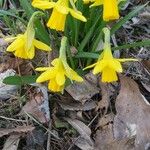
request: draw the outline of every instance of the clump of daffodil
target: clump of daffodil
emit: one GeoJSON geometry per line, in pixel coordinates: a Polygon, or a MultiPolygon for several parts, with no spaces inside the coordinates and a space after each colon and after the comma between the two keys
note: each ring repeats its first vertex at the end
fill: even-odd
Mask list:
{"type": "Polygon", "coordinates": [[[32,16],[29,22],[26,30],[24,34],[19,34],[15,37],[6,38],[6,39],[4,40],[9,41],[15,40],[8,46],[6,51],[9,52],[13,52],[16,57],[19,57],[25,59],[32,59],[35,55],[35,48],[37,48],[41,50],[48,51],[52,50],[51,49],[49,46],[40,41],[35,39],[35,31],[33,25],[33,24],[35,17],[36,17],[42,12],[35,12],[32,16]]]}
{"type": "Polygon", "coordinates": [[[49,28],[54,29],[58,31],[64,31],[65,26],[66,18],[69,13],[75,18],[80,20],[84,22],[86,22],[86,18],[83,16],[81,12],[76,9],[74,3],[77,0],[70,0],[70,4],[71,4],[73,8],[70,8],[69,5],[69,0],[59,0],[56,2],[50,1],[52,2],[40,0],[36,0],[32,2],[32,6],[33,6],[40,9],[44,10],[48,9],[52,9],[53,7],[53,10],[48,22],[47,25],[49,28]]]}
{"type": "Polygon", "coordinates": [[[119,12],[118,5],[120,1],[121,0],[83,0],[85,4],[86,3],[93,2],[93,3],[90,7],[96,6],[103,5],[103,20],[106,21],[114,20],[119,19],[119,12]]]}
{"type": "Polygon", "coordinates": [[[93,71],[93,75],[94,74],[102,73],[102,82],[110,82],[117,81],[118,79],[117,73],[121,73],[123,70],[121,64],[121,62],[130,61],[137,61],[137,59],[118,59],[113,57],[111,49],[110,38],[110,32],[108,28],[104,28],[103,31],[105,35],[104,49],[103,53],[99,56],[99,58],[97,62],[85,68],[86,69],[94,67],[93,71]]]}
{"type": "Polygon", "coordinates": [[[66,78],[69,78],[70,80],[74,80],[78,82],[82,82],[84,80],[72,69],[71,69],[67,63],[66,56],[66,46],[67,38],[65,37],[63,37],[61,43],[59,58],[54,59],[51,63],[52,66],[48,67],[42,67],[36,68],[36,71],[45,71],[37,78],[36,82],[39,83],[47,81],[49,81],[48,84],[48,89],[54,92],[63,92],[63,91],[65,84],[66,78]]]}

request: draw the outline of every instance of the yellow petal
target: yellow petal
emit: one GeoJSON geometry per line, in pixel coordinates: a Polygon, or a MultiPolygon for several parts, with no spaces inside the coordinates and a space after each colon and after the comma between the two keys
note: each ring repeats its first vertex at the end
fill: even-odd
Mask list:
{"type": "Polygon", "coordinates": [[[28,50],[26,50],[28,55],[29,60],[30,59],[34,59],[33,58],[35,55],[35,50],[34,45],[31,45],[31,48],[28,50]]]}
{"type": "Polygon", "coordinates": [[[60,86],[64,85],[65,81],[65,75],[63,73],[59,72],[58,72],[56,76],[56,81],[59,86],[60,86]]]}
{"type": "Polygon", "coordinates": [[[25,59],[29,59],[28,56],[27,52],[23,49],[25,48],[23,47],[16,49],[14,53],[15,56],[21,58],[25,59]]]}
{"type": "Polygon", "coordinates": [[[140,61],[138,59],[128,58],[127,59],[123,58],[124,59],[115,59],[118,60],[120,62],[133,61],[140,61]]]}
{"type": "Polygon", "coordinates": [[[61,92],[63,90],[64,86],[59,86],[56,82],[56,81],[52,79],[52,80],[49,81],[48,85],[48,89],[54,92],[61,92]]]}
{"type": "Polygon", "coordinates": [[[94,63],[94,64],[88,66],[83,69],[84,70],[91,68],[92,68],[98,63],[94,63]]]}
{"type": "Polygon", "coordinates": [[[16,39],[18,37],[7,37],[3,39],[7,42],[10,42],[16,39]]]}
{"type": "Polygon", "coordinates": [[[108,62],[106,60],[102,60],[98,62],[97,63],[95,67],[94,66],[93,74],[98,74],[96,73],[102,72],[102,70],[106,67],[108,62]]]}
{"type": "Polygon", "coordinates": [[[45,71],[51,68],[49,67],[39,67],[34,70],[39,71],[45,71]]]}
{"type": "Polygon", "coordinates": [[[83,82],[83,78],[79,76],[76,72],[71,69],[70,71],[66,73],[66,76],[71,80],[73,80],[79,82],[83,82]]]}
{"type": "Polygon", "coordinates": [[[117,0],[109,0],[109,3],[108,0],[104,0],[103,9],[103,20],[106,21],[112,20],[119,19],[119,15],[118,4],[117,0]]]}
{"type": "Polygon", "coordinates": [[[73,10],[74,9],[69,9],[70,14],[75,18],[84,22],[86,22],[87,21],[85,17],[83,16],[81,12],[73,10]]]}
{"type": "Polygon", "coordinates": [[[112,69],[107,67],[103,69],[102,74],[102,82],[113,82],[118,80],[117,73],[112,69]]]}
{"type": "Polygon", "coordinates": [[[98,6],[103,4],[104,2],[104,0],[95,0],[95,1],[90,7],[98,6]]]}
{"type": "Polygon", "coordinates": [[[8,46],[6,51],[11,52],[16,51],[14,50],[19,49],[23,47],[25,43],[24,38],[24,37],[22,34],[21,36],[17,36],[17,39],[8,46]]]}
{"type": "Polygon", "coordinates": [[[68,15],[67,14],[69,13],[69,9],[67,7],[60,5],[56,5],[55,8],[56,10],[62,14],[68,15]]]}
{"type": "Polygon", "coordinates": [[[48,27],[52,29],[54,29],[58,31],[64,31],[66,19],[66,14],[63,14],[58,11],[54,8],[49,20],[47,24],[48,27]],[[55,19],[58,18],[60,19],[55,19]]]}
{"type": "Polygon", "coordinates": [[[52,70],[54,69],[50,69],[44,72],[37,78],[36,82],[38,82],[38,83],[46,81],[52,79],[55,75],[55,71],[52,70]]]}
{"type": "Polygon", "coordinates": [[[36,0],[38,1],[33,1],[32,4],[33,7],[38,8],[43,10],[48,9],[50,9],[54,7],[55,6],[55,2],[51,2],[40,0],[36,0]]]}
{"type": "Polygon", "coordinates": [[[111,68],[117,72],[121,72],[120,73],[123,71],[122,68],[121,63],[115,59],[111,60],[113,61],[109,61],[108,66],[110,68],[111,68]]]}
{"type": "Polygon", "coordinates": [[[41,50],[48,51],[52,50],[51,49],[49,46],[42,42],[35,39],[34,40],[33,44],[36,45],[34,46],[41,50]]]}

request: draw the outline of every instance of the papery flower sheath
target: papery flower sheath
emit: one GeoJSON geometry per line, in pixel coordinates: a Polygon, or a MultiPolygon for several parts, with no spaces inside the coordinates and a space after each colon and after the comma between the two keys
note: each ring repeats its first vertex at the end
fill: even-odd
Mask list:
{"type": "Polygon", "coordinates": [[[54,29],[58,31],[64,31],[65,26],[66,18],[69,13],[75,18],[84,22],[86,22],[86,18],[83,16],[81,12],[75,9],[70,8],[69,5],[69,0],[59,0],[56,2],[51,1],[51,2],[40,0],[35,0],[37,1],[33,1],[32,4],[35,7],[43,10],[48,9],[52,9],[53,7],[53,10],[48,22],[47,25],[49,28],[54,29]]]}
{"type": "Polygon", "coordinates": [[[5,40],[9,42],[10,41],[14,41],[8,46],[6,51],[9,52],[13,52],[16,57],[19,57],[25,59],[33,59],[33,58],[35,55],[35,48],[37,48],[44,51],[49,51],[52,49],[49,46],[44,43],[40,41],[35,39],[35,31],[33,27],[33,21],[32,23],[33,17],[31,17],[31,18],[28,25],[26,30],[24,34],[19,34],[15,37],[6,38],[5,40]]]}
{"type": "Polygon", "coordinates": [[[104,28],[103,30],[105,34],[105,38],[104,49],[103,53],[101,54],[97,62],[85,68],[86,69],[94,67],[93,71],[93,75],[94,74],[102,73],[102,82],[110,82],[117,81],[118,79],[117,73],[121,73],[123,71],[122,67],[121,62],[130,61],[137,61],[137,59],[118,59],[113,57],[111,49],[110,40],[110,32],[108,28],[104,28]]]}
{"type": "Polygon", "coordinates": [[[82,77],[81,77],[72,69],[71,69],[67,63],[65,51],[66,46],[66,42],[67,38],[65,37],[63,37],[61,43],[60,53],[59,58],[54,59],[51,63],[52,66],[48,67],[42,67],[36,68],[36,71],[45,71],[37,78],[36,82],[40,83],[42,82],[49,81],[48,84],[48,89],[54,92],[62,92],[65,86],[65,84],[66,78],[70,78],[68,79],[76,81],[78,82],[82,82],[83,81],[82,77]]]}

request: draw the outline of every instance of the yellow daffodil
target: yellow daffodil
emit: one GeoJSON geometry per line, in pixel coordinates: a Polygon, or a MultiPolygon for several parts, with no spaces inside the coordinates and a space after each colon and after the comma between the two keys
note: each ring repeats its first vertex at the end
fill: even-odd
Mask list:
{"type": "Polygon", "coordinates": [[[119,19],[119,15],[118,2],[119,4],[120,0],[84,0],[84,3],[93,2],[94,2],[90,7],[96,6],[103,5],[103,19],[104,21],[108,21],[112,20],[119,19]]]}
{"type": "Polygon", "coordinates": [[[105,39],[104,50],[102,54],[99,58],[97,62],[96,63],[89,66],[84,69],[86,69],[94,67],[93,74],[103,73],[102,74],[102,82],[111,82],[116,81],[118,80],[117,73],[121,73],[123,70],[121,64],[121,62],[130,61],[137,61],[137,59],[118,59],[113,57],[110,44],[110,32],[108,28],[104,28],[103,30],[105,35],[105,39]]]}
{"type": "Polygon", "coordinates": [[[49,67],[42,67],[36,68],[36,71],[45,71],[37,78],[36,82],[40,83],[45,81],[49,81],[48,86],[49,90],[54,91],[52,92],[57,92],[61,91],[62,92],[64,88],[66,79],[66,77],[70,79],[70,80],[74,80],[80,82],[84,81],[83,80],[73,69],[71,69],[67,63],[66,58],[65,50],[66,46],[66,42],[67,38],[65,37],[64,36],[61,42],[61,45],[59,58],[54,59],[51,63],[53,65],[49,67]]]}
{"type": "MultiPolygon", "coordinates": [[[[84,22],[86,22],[86,18],[84,17],[80,11],[78,11],[74,8],[69,8],[69,0],[59,0],[56,2],[51,1],[51,2],[40,0],[35,0],[37,1],[33,1],[32,4],[35,7],[43,10],[48,9],[54,8],[53,9],[53,10],[49,20],[47,24],[47,26],[58,31],[64,31],[66,19],[66,17],[69,13],[75,18],[80,20],[84,22]]],[[[72,4],[74,3],[73,1],[72,4]]]]}
{"type": "MultiPolygon", "coordinates": [[[[25,59],[32,59],[35,55],[35,48],[37,48],[41,50],[48,51],[52,50],[51,49],[49,46],[38,40],[36,40],[34,36],[35,36],[35,31],[33,27],[33,20],[35,16],[32,16],[27,27],[27,29],[24,34],[19,34],[15,37],[7,38],[4,40],[9,41],[15,40],[8,46],[6,51],[9,52],[13,52],[16,57],[19,57],[25,59]]],[[[39,14],[37,13],[33,14],[35,15],[39,14]]]]}

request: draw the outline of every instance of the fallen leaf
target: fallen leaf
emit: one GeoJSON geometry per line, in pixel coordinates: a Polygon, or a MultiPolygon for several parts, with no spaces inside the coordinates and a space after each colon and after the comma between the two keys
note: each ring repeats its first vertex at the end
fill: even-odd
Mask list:
{"type": "Polygon", "coordinates": [[[0,128],[0,137],[5,136],[3,135],[7,135],[13,133],[25,133],[30,132],[36,127],[30,126],[18,126],[15,128],[7,128],[9,129],[4,128],[0,128]]]}
{"type": "Polygon", "coordinates": [[[23,60],[21,59],[12,58],[8,56],[5,56],[3,59],[3,61],[0,65],[0,72],[3,72],[9,69],[14,69],[15,70],[19,68],[17,67],[23,63],[23,60]]]}
{"type": "Polygon", "coordinates": [[[117,114],[114,119],[114,129],[113,127],[114,133],[114,137],[119,140],[122,140],[126,138],[133,138],[135,135],[135,146],[136,150],[140,150],[144,149],[148,150],[150,147],[150,107],[146,102],[144,96],[141,94],[137,84],[135,81],[127,77],[123,77],[125,78],[121,78],[121,89],[119,94],[116,100],[115,107],[116,105],[116,110],[117,114]]]}
{"type": "Polygon", "coordinates": [[[12,134],[14,135],[10,135],[7,139],[2,150],[17,150],[18,148],[19,143],[21,134],[12,134]]]}
{"type": "Polygon", "coordinates": [[[36,129],[34,130],[30,133],[31,132],[27,133],[26,140],[26,144],[24,148],[26,150],[44,150],[44,146],[47,138],[47,136],[43,130],[39,129],[36,129]]]}
{"type": "Polygon", "coordinates": [[[33,95],[31,95],[30,101],[27,102],[23,107],[20,113],[20,115],[24,114],[24,112],[29,114],[36,118],[38,120],[42,123],[47,123],[50,119],[49,107],[48,98],[47,88],[43,86],[39,86],[39,88],[37,88],[36,93],[33,95]]]}
{"type": "Polygon", "coordinates": [[[113,122],[114,115],[113,114],[110,114],[106,115],[104,117],[100,118],[97,128],[99,128],[96,133],[95,145],[95,149],[102,150],[106,148],[106,146],[113,142],[114,138],[113,135],[113,124],[110,122],[113,122]]]}
{"type": "Polygon", "coordinates": [[[96,76],[91,72],[90,72],[85,75],[85,79],[92,84],[94,84],[96,86],[97,85],[99,81],[97,76],[96,76]]]}
{"type": "Polygon", "coordinates": [[[141,83],[145,89],[149,92],[150,92],[150,84],[147,84],[143,82],[141,82],[141,83]]]}
{"type": "Polygon", "coordinates": [[[109,106],[110,96],[110,92],[108,87],[106,83],[104,83],[100,82],[99,85],[100,85],[102,98],[98,103],[96,109],[96,110],[101,109],[105,109],[105,113],[106,113],[109,106]]]}
{"type": "Polygon", "coordinates": [[[84,103],[93,96],[98,93],[99,93],[99,88],[92,84],[86,80],[83,81],[85,82],[80,83],[74,82],[74,84],[72,84],[65,88],[68,93],[76,100],[81,102],[84,103]]]}
{"type": "Polygon", "coordinates": [[[76,147],[77,146],[82,150],[94,150],[94,148],[92,144],[91,146],[89,142],[86,142],[88,141],[83,138],[82,137],[78,138],[75,142],[76,147]]]}
{"type": "Polygon", "coordinates": [[[142,63],[143,65],[148,71],[150,74],[150,60],[142,60],[142,63]]]}
{"type": "Polygon", "coordinates": [[[86,111],[93,109],[96,107],[96,102],[92,100],[87,101],[83,104],[79,102],[74,100],[68,93],[66,96],[61,96],[59,101],[58,99],[57,101],[61,107],[65,110],[73,110],[77,111],[81,110],[86,111]]]}
{"type": "Polygon", "coordinates": [[[112,114],[105,115],[101,118],[100,119],[98,125],[99,129],[96,132],[96,136],[95,141],[94,150],[111,150],[109,149],[114,150],[135,150],[134,147],[133,140],[128,138],[126,138],[122,140],[117,140],[114,138],[113,131],[113,126],[114,114],[110,113],[112,114]]]}
{"type": "Polygon", "coordinates": [[[3,83],[3,81],[6,77],[10,76],[14,76],[15,75],[15,71],[12,69],[8,69],[8,70],[2,73],[0,73],[0,98],[1,100],[5,100],[9,98],[13,95],[16,95],[17,89],[18,91],[18,86],[14,85],[7,85],[3,83]]]}
{"type": "Polygon", "coordinates": [[[66,121],[71,125],[72,125],[74,129],[76,129],[83,139],[84,138],[92,147],[93,143],[93,140],[92,142],[90,135],[91,137],[91,129],[86,125],[82,122],[76,119],[64,118],[65,122],[66,121]]]}
{"type": "Polygon", "coordinates": [[[0,72],[3,72],[9,69],[11,69],[15,70],[18,74],[23,75],[31,75],[32,73],[33,68],[31,62],[27,60],[25,60],[18,58],[12,58],[9,56],[5,56],[3,59],[3,61],[0,65],[0,72]]]}

